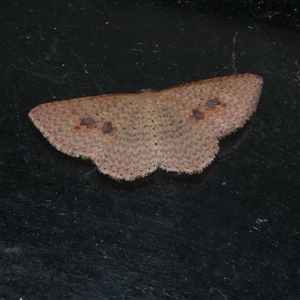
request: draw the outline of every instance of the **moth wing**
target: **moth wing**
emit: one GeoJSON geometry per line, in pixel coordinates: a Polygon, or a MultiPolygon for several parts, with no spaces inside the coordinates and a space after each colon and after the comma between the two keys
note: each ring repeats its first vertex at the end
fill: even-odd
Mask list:
{"type": "Polygon", "coordinates": [[[171,88],[158,92],[158,98],[161,103],[164,103],[184,117],[200,127],[204,133],[220,138],[230,133],[243,126],[255,110],[259,99],[263,82],[262,77],[249,73],[214,78],[195,82],[171,88]]]}
{"type": "Polygon", "coordinates": [[[79,98],[42,104],[35,107],[29,112],[29,116],[34,124],[50,142],[57,149],[67,154],[77,157],[92,158],[102,154],[118,133],[120,129],[128,120],[133,110],[137,105],[137,95],[131,94],[117,94],[115,95],[107,95],[79,98]]]}
{"type": "Polygon", "coordinates": [[[216,137],[209,136],[202,131],[194,124],[175,110],[163,103],[159,103],[161,122],[156,124],[156,129],[160,161],[160,167],[168,171],[191,173],[200,172],[209,164],[211,163],[219,149],[218,145],[218,141],[216,137]]]}
{"type": "Polygon", "coordinates": [[[93,159],[100,171],[116,179],[134,180],[137,177],[145,176],[157,169],[159,161],[152,125],[152,118],[148,118],[150,110],[155,114],[157,110],[156,103],[147,103],[140,93],[139,96],[139,100],[138,104],[133,110],[131,115],[126,122],[122,125],[115,138],[105,150],[102,155],[99,155],[93,159]]]}

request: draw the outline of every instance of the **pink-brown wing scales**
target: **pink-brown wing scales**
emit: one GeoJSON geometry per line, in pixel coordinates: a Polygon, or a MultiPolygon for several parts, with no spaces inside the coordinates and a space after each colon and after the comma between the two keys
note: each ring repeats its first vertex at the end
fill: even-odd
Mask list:
{"type": "Polygon", "coordinates": [[[168,171],[174,171],[179,173],[183,172],[190,173],[201,172],[214,158],[218,150],[218,140],[214,137],[207,135],[192,122],[164,103],[159,103],[160,112],[159,121],[156,126],[157,140],[160,156],[160,167],[168,171]]]}
{"type": "Polygon", "coordinates": [[[220,138],[234,131],[238,128],[243,126],[255,110],[260,94],[263,82],[262,77],[252,74],[246,73],[214,78],[200,81],[164,90],[158,93],[158,98],[160,102],[164,103],[188,120],[199,126],[199,129],[209,135],[220,138]]]}
{"type": "Polygon", "coordinates": [[[139,94],[139,99],[138,104],[132,112],[131,115],[119,130],[111,144],[106,148],[102,155],[95,157],[94,160],[100,171],[116,179],[134,180],[137,177],[145,176],[157,169],[158,163],[158,157],[157,148],[155,144],[155,138],[152,127],[151,120],[148,115],[156,111],[156,103],[152,103],[152,101],[144,101],[143,96],[139,94]]]}
{"type": "Polygon", "coordinates": [[[50,142],[54,146],[59,150],[67,154],[78,157],[91,158],[101,155],[122,128],[123,124],[127,122],[137,104],[137,95],[129,94],[118,94],[116,95],[107,95],[91,97],[78,98],[69,100],[46,103],[35,107],[29,112],[29,116],[35,125],[50,142]]]}

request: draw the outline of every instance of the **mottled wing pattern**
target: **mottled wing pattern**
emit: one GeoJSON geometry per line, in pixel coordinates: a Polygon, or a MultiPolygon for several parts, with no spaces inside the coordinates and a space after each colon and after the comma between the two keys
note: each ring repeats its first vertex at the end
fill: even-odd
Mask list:
{"type": "Polygon", "coordinates": [[[255,110],[261,91],[263,81],[262,77],[252,74],[247,73],[214,78],[204,80],[175,87],[164,90],[158,93],[158,98],[160,102],[164,103],[188,120],[199,126],[199,130],[209,135],[220,138],[243,126],[255,110]]]}
{"type": "Polygon", "coordinates": [[[94,161],[101,172],[108,174],[114,178],[118,179],[133,180],[137,177],[144,176],[154,171],[158,165],[158,155],[155,143],[155,136],[152,125],[153,115],[157,115],[156,110],[156,103],[150,103],[141,97],[138,102],[138,105],[135,107],[127,121],[122,125],[114,139],[101,155],[94,157],[94,161]]]}
{"type": "Polygon", "coordinates": [[[208,136],[189,120],[167,105],[163,103],[159,104],[160,117],[156,125],[157,139],[157,143],[159,147],[160,159],[160,167],[168,171],[192,173],[199,172],[213,160],[218,150],[218,142],[216,138],[208,136]]]}
{"type": "Polygon", "coordinates": [[[35,107],[29,112],[29,116],[35,125],[50,142],[53,145],[59,150],[67,154],[78,157],[91,158],[101,155],[118,133],[119,129],[125,124],[132,113],[132,111],[137,105],[138,95],[132,94],[118,94],[116,95],[107,95],[91,97],[78,98],[69,100],[46,103],[35,107]]]}

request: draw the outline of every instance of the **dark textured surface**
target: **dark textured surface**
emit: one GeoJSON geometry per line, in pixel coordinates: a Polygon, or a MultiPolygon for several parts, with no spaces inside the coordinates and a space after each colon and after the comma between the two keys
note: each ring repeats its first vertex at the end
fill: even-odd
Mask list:
{"type": "Polygon", "coordinates": [[[1,24],[0,180],[0,299],[252,299],[299,299],[299,250],[300,228],[299,224],[300,110],[300,47],[297,14],[292,15],[290,24],[257,18],[256,14],[236,8],[236,14],[216,8],[214,13],[210,5],[204,6],[188,4],[181,1],[151,2],[74,1],[70,2],[29,1],[20,3],[2,3],[1,24]],[[211,166],[199,175],[175,175],[160,171],[132,183],[118,182],[100,174],[91,162],[69,157],[55,150],[34,127],[28,118],[28,111],[36,105],[55,100],[106,93],[135,92],[143,88],[161,89],[182,83],[218,76],[233,74],[236,69],[238,73],[249,72],[264,76],[264,87],[257,111],[247,125],[221,143],[221,152],[211,166]]]}
{"type": "Polygon", "coordinates": [[[247,18],[253,21],[266,23],[277,28],[284,27],[300,29],[300,17],[299,0],[283,0],[266,1],[232,0],[200,0],[202,1],[194,0],[170,0],[171,3],[180,7],[189,7],[193,9],[198,9],[216,15],[222,15],[228,18],[241,19],[247,18]]]}

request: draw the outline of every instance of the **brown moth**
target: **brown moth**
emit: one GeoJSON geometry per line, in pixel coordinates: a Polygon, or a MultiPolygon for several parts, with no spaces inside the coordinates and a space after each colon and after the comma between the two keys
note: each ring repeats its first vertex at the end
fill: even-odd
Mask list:
{"type": "Polygon", "coordinates": [[[158,168],[168,171],[191,173],[201,172],[213,160],[219,149],[217,140],[243,126],[254,112],[261,93],[263,81],[262,77],[252,74],[238,74],[198,81],[169,88],[158,92],[150,90],[144,90],[136,94],[115,94],[78,98],[41,104],[32,109],[29,113],[29,117],[35,125],[54,147],[67,154],[77,157],[89,158],[94,161],[100,171],[116,179],[134,180],[135,178],[145,176],[158,168]]]}

